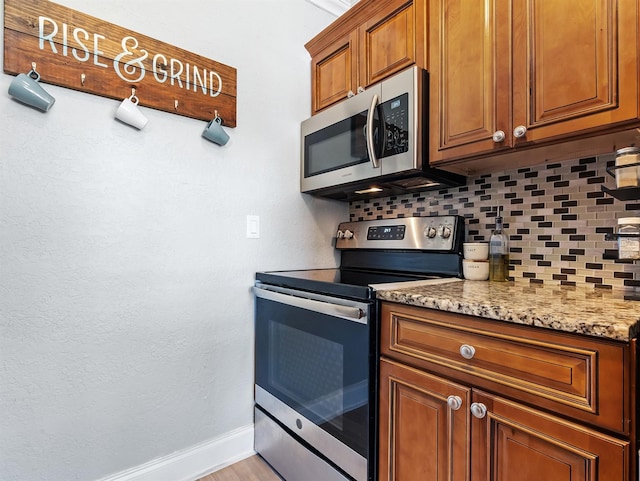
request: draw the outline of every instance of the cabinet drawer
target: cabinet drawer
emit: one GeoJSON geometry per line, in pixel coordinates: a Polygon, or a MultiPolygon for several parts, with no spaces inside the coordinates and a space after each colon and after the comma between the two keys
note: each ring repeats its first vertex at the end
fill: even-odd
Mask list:
{"type": "Polygon", "coordinates": [[[627,344],[542,329],[433,310],[388,303],[382,303],[382,354],[474,386],[478,386],[540,408],[565,415],[625,434],[629,432],[629,410],[628,405],[629,375],[626,367],[629,351],[627,344]]]}

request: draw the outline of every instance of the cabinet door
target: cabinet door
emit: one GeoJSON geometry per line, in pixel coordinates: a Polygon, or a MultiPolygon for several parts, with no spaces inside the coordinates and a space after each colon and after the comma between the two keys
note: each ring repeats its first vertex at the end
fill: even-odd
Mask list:
{"type": "Polygon", "coordinates": [[[312,109],[314,113],[347,97],[350,91],[356,93],[357,83],[356,59],[357,53],[357,33],[354,32],[335,41],[312,59],[312,109]]]}
{"type": "Polygon", "coordinates": [[[636,46],[638,21],[637,2],[633,0],[564,0],[560,2],[550,2],[542,0],[530,0],[525,2],[513,2],[513,93],[514,127],[523,126],[527,129],[524,137],[515,140],[516,146],[520,143],[547,139],[583,131],[587,131],[627,121],[635,121],[638,116],[638,71],[636,46]]]}
{"type": "Polygon", "coordinates": [[[485,393],[474,391],[472,409],[482,403],[486,408],[486,414],[481,418],[472,415],[472,478],[477,480],[496,481],[538,481],[542,480],[565,481],[629,481],[630,454],[628,442],[586,428],[485,393]]]}
{"type": "Polygon", "coordinates": [[[509,54],[510,50],[510,2],[503,0],[489,0],[481,2],[470,2],[466,0],[436,0],[431,3],[430,36],[430,83],[430,160],[434,162],[511,148],[511,87],[509,54]],[[493,136],[498,130],[505,133],[504,141],[494,142],[493,136]]]}
{"type": "Polygon", "coordinates": [[[405,0],[395,0],[373,17],[369,19],[360,27],[359,32],[360,51],[358,60],[359,66],[359,86],[367,87],[382,80],[390,75],[414,64],[416,56],[416,16],[413,2],[405,0]]]}
{"type": "Polygon", "coordinates": [[[379,481],[467,481],[469,477],[469,436],[468,413],[470,389],[452,382],[382,358],[381,363],[380,386],[379,481]],[[448,406],[448,399],[452,396],[453,401],[461,401],[457,409],[448,406]]]}

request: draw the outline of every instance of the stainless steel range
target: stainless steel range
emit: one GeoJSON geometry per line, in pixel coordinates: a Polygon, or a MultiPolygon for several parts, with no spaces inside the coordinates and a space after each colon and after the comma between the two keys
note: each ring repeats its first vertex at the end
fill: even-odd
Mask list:
{"type": "Polygon", "coordinates": [[[340,268],[269,272],[257,272],[254,292],[256,297],[255,396],[255,449],[287,481],[376,481],[377,396],[379,339],[378,311],[375,292],[384,284],[402,282],[430,283],[462,277],[462,245],[465,221],[459,216],[433,216],[340,223],[334,246],[341,251],[340,268]]]}

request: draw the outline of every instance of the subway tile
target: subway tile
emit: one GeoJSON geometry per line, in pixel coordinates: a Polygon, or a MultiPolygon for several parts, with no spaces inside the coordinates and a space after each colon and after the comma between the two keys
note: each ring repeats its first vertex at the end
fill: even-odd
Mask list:
{"type": "Polygon", "coordinates": [[[510,237],[511,265],[510,276],[517,279],[557,284],[607,288],[631,288],[625,282],[640,278],[640,266],[635,263],[602,258],[606,252],[615,252],[615,242],[605,241],[604,234],[616,231],[618,217],[640,215],[640,202],[620,202],[603,193],[600,187],[603,183],[610,188],[615,188],[615,180],[604,171],[608,163],[612,163],[615,156],[610,154],[596,158],[581,159],[484,175],[469,179],[467,186],[440,191],[416,193],[369,201],[353,201],[349,209],[349,219],[388,218],[416,215],[462,215],[465,219],[470,239],[485,241],[489,238],[496,214],[494,210],[497,204],[504,205],[505,224],[510,237]]]}

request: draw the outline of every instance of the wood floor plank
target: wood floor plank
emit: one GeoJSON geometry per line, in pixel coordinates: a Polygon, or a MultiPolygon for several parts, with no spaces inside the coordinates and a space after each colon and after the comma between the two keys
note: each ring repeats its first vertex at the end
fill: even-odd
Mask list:
{"type": "Polygon", "coordinates": [[[283,481],[260,456],[255,455],[202,478],[197,481],[283,481]]]}

